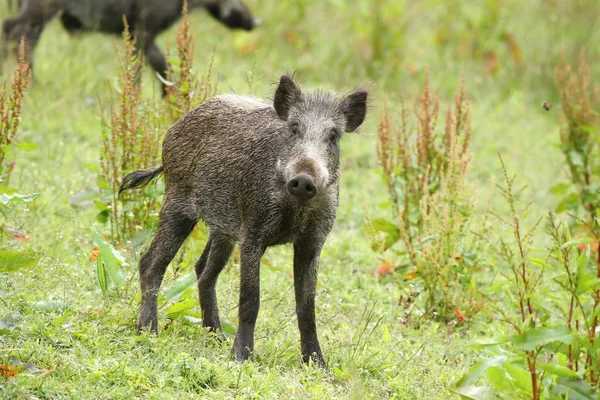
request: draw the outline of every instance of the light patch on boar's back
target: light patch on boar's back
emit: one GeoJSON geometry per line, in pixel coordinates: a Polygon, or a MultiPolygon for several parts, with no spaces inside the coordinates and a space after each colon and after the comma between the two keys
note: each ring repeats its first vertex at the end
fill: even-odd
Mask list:
{"type": "Polygon", "coordinates": [[[223,94],[215,97],[215,98],[225,102],[226,103],[231,106],[245,110],[251,110],[263,108],[268,108],[273,106],[269,101],[255,97],[249,96],[242,96],[234,94],[223,94]]]}

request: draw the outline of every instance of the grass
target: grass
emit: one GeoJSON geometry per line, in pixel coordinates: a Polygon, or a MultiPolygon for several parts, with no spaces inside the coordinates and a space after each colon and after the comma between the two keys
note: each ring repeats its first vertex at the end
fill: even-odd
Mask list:
{"type": "MultiPolygon", "coordinates": [[[[68,200],[85,187],[94,187],[96,174],[86,166],[98,163],[102,127],[98,102],[107,102],[118,69],[114,51],[119,39],[97,34],[71,38],[55,20],[45,29],[35,55],[35,80],[26,98],[19,140],[40,146],[31,152],[14,149],[7,157],[17,162],[10,184],[21,192],[41,192],[37,201],[0,216],[0,222],[30,234],[27,243],[16,243],[1,233],[2,247],[34,249],[41,257],[35,267],[0,276],[0,317],[17,314],[22,328],[0,337],[0,360],[15,357],[49,371],[44,374],[23,373],[0,382],[0,398],[315,398],[357,398],[439,399],[452,398],[447,386],[475,362],[474,354],[465,344],[488,331],[485,320],[457,329],[426,321],[417,328],[402,325],[402,308],[397,306],[402,280],[393,276],[371,276],[380,261],[365,233],[365,202],[371,217],[385,216],[386,189],[377,169],[375,135],[381,100],[388,99],[391,110],[400,110],[400,101],[411,102],[422,84],[427,65],[434,90],[447,101],[460,83],[460,74],[465,73],[465,87],[472,103],[471,174],[481,187],[481,208],[502,171],[497,152],[527,189],[518,196],[534,203],[531,219],[542,217],[556,202],[547,190],[566,174],[558,144],[558,105],[546,113],[540,105],[544,100],[555,105],[558,97],[552,86],[553,69],[563,49],[568,57],[586,47],[591,66],[599,55],[590,45],[598,41],[600,33],[592,19],[600,7],[588,1],[524,2],[508,1],[500,10],[483,1],[461,6],[458,1],[427,3],[356,0],[356,8],[342,1],[246,1],[265,24],[252,33],[229,32],[201,12],[190,16],[196,32],[195,66],[206,67],[215,48],[213,71],[217,73],[218,91],[272,96],[278,75],[295,70],[302,85],[347,91],[367,80],[375,82],[373,108],[361,133],[343,139],[341,192],[337,223],[323,251],[317,295],[317,324],[329,372],[302,365],[294,310],[291,247],[269,249],[262,271],[261,306],[257,328],[256,360],[239,366],[229,356],[230,343],[218,344],[205,331],[178,320],[166,327],[165,310],[159,311],[161,335],[135,335],[138,303],[136,265],[147,242],[138,244],[127,255],[128,292],[103,298],[94,278],[94,264],[90,262],[92,231],[105,232],[107,228],[96,221],[94,209],[76,211],[68,200]],[[516,38],[523,58],[519,66],[500,37],[505,30],[516,38]],[[500,61],[495,74],[487,71],[491,51],[500,61]]],[[[222,315],[236,322],[239,266],[230,264],[222,275],[217,288],[222,315]]],[[[192,269],[203,243],[193,243],[183,260],[186,272],[192,269]]],[[[174,43],[174,28],[159,36],[160,47],[174,43]]],[[[491,205],[501,212],[507,206],[495,195],[491,205]]],[[[146,67],[145,82],[157,81],[146,67]]],[[[1,5],[0,18],[9,15],[5,4],[1,5]]],[[[171,267],[164,284],[174,281],[171,267]]],[[[158,92],[158,83],[145,89],[158,92]]],[[[2,79],[11,75],[6,67],[2,79]]]]}

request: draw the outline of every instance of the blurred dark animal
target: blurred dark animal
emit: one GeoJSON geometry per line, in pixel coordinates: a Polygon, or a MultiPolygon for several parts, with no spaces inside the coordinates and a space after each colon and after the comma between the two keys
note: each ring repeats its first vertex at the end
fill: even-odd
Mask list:
{"type": "Polygon", "coordinates": [[[124,176],[120,191],[143,186],[164,171],[165,185],[165,199],[160,214],[158,230],[148,250],[142,257],[139,265],[142,302],[138,327],[158,333],[157,295],[167,267],[198,221],[202,218],[210,232],[205,249],[195,266],[204,326],[213,331],[221,330],[215,287],[219,275],[227,263],[236,242],[240,243],[241,270],[240,274],[239,323],[233,349],[239,362],[243,362],[252,354],[254,347],[254,331],[260,304],[260,261],[267,247],[292,242],[295,249],[293,267],[297,318],[300,332],[302,356],[305,363],[310,359],[323,366],[324,360],[317,336],[315,318],[315,293],[320,252],[333,225],[338,204],[340,148],[339,142],[345,132],[355,131],[363,122],[367,107],[367,91],[359,89],[340,97],[325,91],[303,92],[291,77],[284,75],[280,80],[273,102],[230,94],[218,96],[196,107],[175,123],[166,135],[163,145],[163,164],[157,168],[132,172],[124,176]]]}
{"type": "MultiPolygon", "coordinates": [[[[19,14],[15,17],[4,21],[2,28],[2,35],[5,42],[18,42],[24,37],[27,61],[32,65],[33,52],[46,23],[58,15],[64,28],[71,33],[89,31],[96,31],[113,34],[121,34],[124,29],[124,17],[136,41],[136,48],[145,53],[148,63],[165,80],[167,67],[165,57],[155,43],[156,36],[177,21],[182,16],[183,0],[16,0],[19,6],[19,14]]],[[[261,22],[254,18],[248,8],[239,0],[188,0],[188,9],[204,8],[216,19],[231,29],[240,29],[251,30],[261,22]]]]}

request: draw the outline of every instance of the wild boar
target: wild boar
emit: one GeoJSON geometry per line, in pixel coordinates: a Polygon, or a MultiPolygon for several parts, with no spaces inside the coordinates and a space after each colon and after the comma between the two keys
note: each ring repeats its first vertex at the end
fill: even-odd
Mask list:
{"type": "Polygon", "coordinates": [[[157,232],[139,265],[142,299],[138,328],[158,332],[157,295],[167,267],[197,222],[202,218],[209,230],[208,242],[195,266],[204,326],[214,331],[221,331],[215,288],[218,276],[228,261],[236,242],[240,245],[241,269],[238,329],[233,349],[239,362],[246,360],[254,350],[254,331],[259,309],[259,270],[261,257],[268,247],[292,242],[294,251],[293,268],[297,317],[300,332],[302,358],[306,363],[311,358],[320,365],[325,364],[317,336],[315,318],[315,292],[320,254],[326,239],[333,226],[338,205],[340,142],[344,132],[353,132],[362,124],[366,114],[368,92],[360,88],[340,98],[331,92],[320,91],[304,93],[291,77],[285,75],[280,78],[273,102],[255,98],[229,94],[218,96],[196,107],[174,124],[166,135],[163,145],[162,165],[154,169],[135,171],[124,176],[120,191],[144,186],[164,172],[165,194],[157,232]]]}

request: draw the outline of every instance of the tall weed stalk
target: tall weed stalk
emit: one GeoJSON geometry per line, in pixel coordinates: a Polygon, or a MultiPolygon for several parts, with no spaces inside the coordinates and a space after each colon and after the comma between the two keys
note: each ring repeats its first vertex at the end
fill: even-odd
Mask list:
{"type": "Polygon", "coordinates": [[[212,67],[214,56],[214,51],[209,64],[207,73],[201,77],[194,69],[193,60],[195,47],[194,32],[188,17],[188,1],[184,0],[182,13],[183,17],[183,22],[176,32],[176,57],[171,57],[170,51],[167,47],[167,64],[168,68],[167,75],[170,81],[167,88],[167,98],[168,112],[170,119],[174,122],[197,105],[215,95],[218,86],[212,81],[212,67]]]}
{"type": "Polygon", "coordinates": [[[468,148],[470,133],[469,107],[462,87],[455,97],[454,105],[447,110],[444,129],[439,129],[440,100],[431,89],[426,76],[424,89],[413,106],[413,118],[416,122],[416,128],[412,129],[409,120],[411,115],[405,107],[402,111],[399,124],[395,124],[389,110],[384,106],[378,128],[377,154],[391,201],[393,220],[382,218],[369,221],[374,233],[375,247],[384,252],[384,258],[394,257],[390,263],[399,271],[404,271],[406,281],[416,279],[411,293],[407,293],[405,297],[413,299],[423,291],[426,295],[424,310],[446,321],[455,320],[465,320],[482,306],[476,292],[473,274],[477,269],[481,240],[469,233],[474,213],[474,188],[466,182],[470,158],[468,148]]]}
{"type": "Polygon", "coordinates": [[[593,82],[590,69],[582,51],[578,68],[574,68],[564,60],[556,70],[555,77],[556,87],[560,96],[563,114],[563,122],[560,129],[560,137],[561,147],[569,173],[570,182],[557,184],[552,188],[552,192],[563,197],[557,208],[557,212],[569,211],[577,213],[582,209],[586,214],[585,220],[593,220],[596,216],[596,211],[600,206],[600,147],[598,146],[600,130],[600,87],[593,82]]]}
{"type": "MultiPolygon", "coordinates": [[[[12,169],[11,165],[4,165],[5,157],[18,132],[22,110],[25,91],[30,82],[31,74],[29,66],[25,59],[25,47],[24,40],[21,40],[19,48],[19,54],[16,67],[13,73],[10,90],[6,87],[8,86],[4,82],[0,88],[0,181],[6,181],[12,169]]],[[[6,186],[6,182],[2,185],[6,186]]]]}
{"type": "Polygon", "coordinates": [[[517,398],[535,399],[568,398],[596,399],[600,386],[598,382],[599,360],[597,323],[598,301],[595,293],[600,286],[600,277],[597,273],[595,256],[587,244],[593,241],[591,237],[574,239],[567,224],[558,220],[553,212],[547,216],[547,231],[553,243],[543,250],[534,245],[534,233],[542,219],[526,227],[523,222],[530,211],[530,204],[520,204],[517,199],[520,190],[514,186],[514,177],[509,177],[503,161],[504,183],[500,190],[509,207],[509,214],[505,216],[494,213],[498,226],[511,233],[511,238],[498,233],[486,237],[496,256],[495,270],[499,272],[494,284],[485,293],[492,312],[492,318],[501,323],[487,325],[484,337],[472,344],[486,357],[468,370],[451,388],[455,392],[469,398],[469,393],[477,393],[480,399],[502,394],[517,398]],[[477,382],[484,377],[490,386],[477,386],[477,382]]]}
{"type": "Polygon", "coordinates": [[[99,218],[110,221],[112,239],[118,241],[132,237],[142,229],[153,224],[156,219],[159,205],[156,198],[158,194],[154,187],[144,190],[124,192],[119,198],[118,191],[121,179],[124,174],[133,170],[149,168],[160,163],[160,145],[162,137],[163,125],[158,106],[154,102],[143,99],[141,92],[142,84],[141,70],[143,66],[143,60],[136,54],[134,40],[126,27],[123,36],[123,46],[120,50],[119,81],[118,95],[112,99],[108,114],[102,109],[102,116],[109,115],[105,119],[100,161],[101,171],[99,182],[101,188],[107,191],[107,203],[96,203],[100,210],[99,218]]]}

